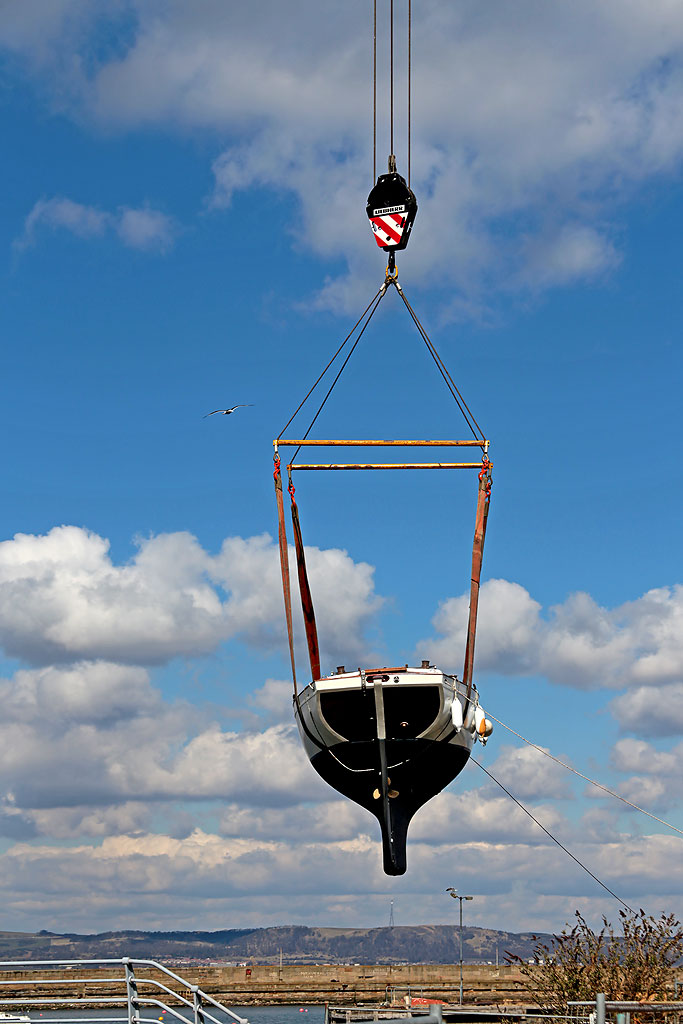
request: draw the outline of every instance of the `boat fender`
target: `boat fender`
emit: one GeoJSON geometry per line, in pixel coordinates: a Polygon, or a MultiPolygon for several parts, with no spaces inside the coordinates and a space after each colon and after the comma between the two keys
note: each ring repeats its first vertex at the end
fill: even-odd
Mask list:
{"type": "Polygon", "coordinates": [[[464,719],[464,727],[470,731],[474,731],[475,727],[475,707],[471,701],[469,701],[467,712],[464,719]]]}
{"type": "Polygon", "coordinates": [[[459,732],[463,725],[463,712],[461,703],[455,696],[451,706],[451,715],[453,726],[459,732]]]}
{"type": "Polygon", "coordinates": [[[477,736],[484,745],[493,731],[493,724],[490,720],[486,718],[484,710],[478,705],[475,711],[475,727],[477,736]]]}

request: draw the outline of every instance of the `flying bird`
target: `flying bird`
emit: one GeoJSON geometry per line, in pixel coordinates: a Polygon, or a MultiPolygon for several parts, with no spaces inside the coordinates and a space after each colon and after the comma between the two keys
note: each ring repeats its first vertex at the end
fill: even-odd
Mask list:
{"type": "Polygon", "coordinates": [[[251,403],[236,405],[226,409],[221,409],[215,410],[205,415],[203,418],[207,418],[207,417],[218,413],[226,415],[232,414],[236,409],[244,407],[250,407],[254,405],[251,403]]]}

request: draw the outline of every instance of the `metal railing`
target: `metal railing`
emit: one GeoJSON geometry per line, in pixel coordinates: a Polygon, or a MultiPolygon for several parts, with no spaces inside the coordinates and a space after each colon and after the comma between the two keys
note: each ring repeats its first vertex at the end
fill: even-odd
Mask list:
{"type": "Polygon", "coordinates": [[[125,957],[117,959],[23,961],[0,961],[0,1010],[5,1011],[37,1007],[80,1011],[77,1017],[59,1016],[62,1024],[157,1024],[158,1017],[143,1016],[146,1008],[155,1008],[170,1015],[182,1024],[226,1024],[211,1011],[216,1010],[240,1024],[249,1024],[248,1020],[240,1016],[197,986],[191,984],[165,966],[153,960],[125,957]],[[85,1016],[83,1010],[121,1007],[124,1012],[119,1017],[85,1016]],[[65,977],[65,972],[94,968],[97,976],[84,976],[75,973],[65,977]],[[22,990],[20,995],[6,996],[12,990],[22,990]],[[48,988],[66,993],[62,996],[52,991],[47,994],[48,988]],[[17,978],[7,978],[10,972],[20,974],[17,978]],[[121,992],[108,993],[120,986],[121,992]],[[115,972],[120,966],[123,970],[119,975],[115,972]]]}
{"type": "MultiPolygon", "coordinates": [[[[655,1002],[622,1001],[608,1000],[604,994],[598,993],[595,1000],[587,1001],[572,1001],[567,1004],[568,1012],[572,1021],[584,1021],[588,1019],[589,1024],[604,1024],[608,1021],[613,1021],[617,1024],[631,1024],[632,1019],[636,1019],[641,1024],[645,1021],[651,1022],[658,1021],[676,1024],[683,1021],[683,1002],[677,1001],[655,1002]]],[[[679,995],[677,986],[675,994],[679,995]]]]}

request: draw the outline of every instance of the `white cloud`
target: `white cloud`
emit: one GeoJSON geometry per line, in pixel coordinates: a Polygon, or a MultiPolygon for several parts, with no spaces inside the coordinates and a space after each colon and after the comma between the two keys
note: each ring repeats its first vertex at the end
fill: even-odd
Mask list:
{"type": "MultiPolygon", "coordinates": [[[[651,590],[636,600],[611,609],[602,608],[586,593],[577,593],[569,596],[564,603],[550,608],[546,618],[541,617],[541,607],[520,584],[491,579],[482,585],[476,651],[476,669],[509,675],[526,674],[543,675],[551,681],[581,689],[636,687],[642,683],[653,687],[681,679],[683,675],[683,587],[678,585],[651,590]]],[[[443,602],[432,620],[438,636],[428,642],[435,658],[443,666],[455,666],[462,660],[466,628],[468,596],[463,595],[443,602]]],[[[618,713],[625,716],[628,700],[615,706],[618,713]]]]}
{"type": "Polygon", "coordinates": [[[112,230],[127,247],[148,251],[166,251],[172,246],[177,231],[172,218],[161,212],[148,207],[134,208],[123,207],[115,214],[62,197],[38,200],[25,220],[22,235],[13,243],[18,251],[25,250],[35,244],[41,229],[63,229],[83,239],[100,238],[112,230]]]}
{"type": "MultiPolygon", "coordinates": [[[[676,172],[683,152],[683,15],[671,0],[578,0],[570,6],[549,5],[541,18],[535,0],[520,0],[512,11],[505,1],[451,5],[427,0],[414,20],[413,181],[421,205],[410,248],[402,257],[415,282],[445,281],[458,287],[462,308],[479,304],[485,287],[539,289],[603,274],[619,264],[611,223],[621,202],[650,177],[676,172]]],[[[21,16],[14,13],[0,29],[0,43],[27,60],[40,79],[51,84],[52,102],[79,117],[125,128],[153,125],[231,135],[231,143],[215,162],[216,203],[227,203],[236,190],[258,186],[295,196],[298,206],[295,234],[323,257],[345,255],[353,269],[346,279],[327,282],[317,302],[338,305],[355,301],[368,266],[380,266],[361,207],[370,185],[370,41],[364,4],[356,0],[330,12],[307,0],[298,5],[294,18],[275,0],[245,6],[177,0],[133,0],[124,8],[108,8],[110,49],[94,61],[87,34],[104,21],[96,5],[54,3],[48,19],[35,0],[23,0],[21,16]]],[[[396,137],[400,169],[405,170],[404,113],[397,103],[396,137]]],[[[379,104],[380,170],[388,150],[386,103],[379,104]]],[[[404,93],[402,28],[397,37],[400,96],[404,93]]],[[[384,81],[386,40],[380,35],[380,82],[384,81]]]]}
{"type": "MultiPolygon", "coordinates": [[[[616,743],[611,754],[611,761],[614,768],[629,775],[617,787],[619,793],[627,800],[648,810],[662,814],[680,806],[680,780],[683,769],[683,742],[667,750],[662,750],[642,740],[625,737],[616,743]]],[[[679,824],[674,817],[673,824],[679,824]]],[[[666,814],[670,821],[672,815],[666,814]]]]}
{"type": "MultiPolygon", "coordinates": [[[[0,643],[8,654],[38,664],[100,659],[137,664],[160,664],[180,655],[196,655],[212,651],[222,642],[237,635],[259,649],[282,649],[285,630],[277,549],[268,536],[226,539],[218,555],[210,556],[189,533],[164,534],[139,542],[137,555],[126,565],[116,567],[110,559],[106,540],[82,528],[62,526],[43,536],[18,534],[14,539],[0,543],[0,643]]],[[[368,647],[363,635],[381,603],[373,589],[373,568],[365,563],[354,563],[344,550],[310,548],[307,552],[323,653],[332,661],[337,655],[360,656],[368,647]]]]}
{"type": "Polygon", "coordinates": [[[609,706],[611,712],[623,729],[645,736],[671,736],[683,734],[683,681],[659,686],[644,686],[636,687],[614,699],[609,706]]]}
{"type": "Polygon", "coordinates": [[[264,712],[275,721],[289,720],[292,713],[293,689],[292,682],[272,679],[267,679],[263,686],[253,691],[247,698],[247,703],[257,709],[264,712]]]}
{"type": "Polygon", "coordinates": [[[0,818],[6,830],[43,829],[55,823],[55,808],[71,809],[63,821],[82,833],[91,828],[91,835],[108,834],[116,820],[125,831],[147,822],[148,812],[134,810],[134,805],[156,802],[229,800],[253,806],[283,806],[328,798],[329,792],[307,761],[292,721],[259,731],[225,732],[200,711],[182,702],[168,703],[151,686],[146,670],[103,663],[80,663],[68,667],[22,670],[12,679],[0,681],[0,696],[4,711],[0,729],[0,818]]]}
{"type": "MultiPolygon", "coordinates": [[[[458,887],[475,895],[467,914],[497,923],[514,920],[517,927],[541,926],[569,918],[577,904],[597,917],[606,907],[606,894],[556,847],[518,842],[484,842],[463,834],[457,840],[434,845],[415,841],[410,848],[410,873],[397,885],[382,874],[378,843],[366,835],[340,840],[302,842],[292,845],[274,839],[225,837],[197,830],[184,839],[150,835],[105,837],[98,846],[31,845],[19,843],[0,857],[0,894],[6,914],[13,920],[30,920],[40,908],[49,927],[54,919],[63,931],[104,919],[112,926],[141,926],[142,920],[192,921],[197,899],[212,897],[205,907],[205,926],[218,927],[229,916],[244,926],[291,919],[327,923],[375,924],[385,919],[389,893],[396,896],[402,921],[455,921],[444,891],[456,870],[458,887]],[[158,894],[173,893],[172,911],[164,911],[158,894]]],[[[615,835],[609,843],[577,842],[572,851],[627,901],[657,910],[660,902],[677,912],[683,887],[679,839],[661,836],[627,837],[615,835]]]]}
{"type": "Polygon", "coordinates": [[[533,799],[570,798],[572,794],[570,789],[567,770],[550,760],[537,750],[527,746],[523,747],[502,746],[495,762],[490,768],[491,773],[511,790],[516,797],[522,800],[533,799]]]}
{"type": "Polygon", "coordinates": [[[658,750],[650,744],[644,741],[630,738],[625,738],[617,741],[612,752],[612,764],[620,771],[634,771],[649,775],[679,776],[683,767],[683,742],[667,752],[658,750]]]}
{"type": "Polygon", "coordinates": [[[173,219],[161,212],[148,207],[136,208],[123,207],[119,212],[116,222],[116,230],[123,243],[132,248],[143,250],[154,250],[167,251],[174,242],[176,231],[173,219]]]}
{"type": "Polygon", "coordinates": [[[23,235],[15,242],[16,248],[23,249],[35,243],[37,231],[42,226],[54,229],[62,228],[83,239],[101,236],[106,232],[109,225],[109,214],[94,207],[83,205],[67,198],[53,198],[38,200],[25,220],[23,235]]]}
{"type": "Polygon", "coordinates": [[[58,733],[66,723],[112,723],[154,713],[161,708],[160,694],[149,686],[148,674],[145,669],[100,662],[57,668],[51,666],[36,670],[19,670],[12,680],[0,680],[0,696],[6,720],[17,724],[31,722],[47,711],[58,733]]]}
{"type": "Polygon", "coordinates": [[[524,268],[518,279],[519,284],[525,284],[532,288],[544,288],[572,283],[585,278],[591,278],[616,268],[620,261],[620,257],[611,241],[591,226],[583,224],[566,224],[542,237],[533,237],[523,246],[524,268]]]}

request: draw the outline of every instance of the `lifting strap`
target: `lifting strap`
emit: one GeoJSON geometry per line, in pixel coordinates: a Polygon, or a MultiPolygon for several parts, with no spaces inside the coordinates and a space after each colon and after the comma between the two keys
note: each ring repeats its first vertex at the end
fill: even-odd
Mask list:
{"type": "Polygon", "coordinates": [[[291,511],[295,544],[300,595],[307,641],[312,680],[321,679],[319,645],[313,603],[307,573],[304,548],[297,504],[294,497],[295,489],[290,477],[288,489],[291,500],[291,511]]]}
{"type": "Polygon", "coordinates": [[[463,678],[463,683],[466,689],[466,699],[469,705],[471,694],[479,593],[483,554],[492,483],[492,474],[488,457],[484,456],[481,472],[479,474],[479,485],[473,546],[470,599],[463,678]]]}
{"type": "Polygon", "coordinates": [[[288,548],[285,523],[280,458],[276,453],[274,460],[275,468],[273,474],[275,488],[278,518],[279,549],[288,640],[295,699],[298,704],[298,693],[295,664],[291,598],[290,573],[289,569],[288,548]]]}
{"type": "Polygon", "coordinates": [[[280,458],[277,453],[274,458],[275,469],[273,473],[275,487],[278,516],[279,549],[289,649],[293,683],[293,698],[298,719],[304,732],[311,742],[320,749],[325,749],[324,745],[312,734],[303,717],[296,676],[292,615],[291,592],[288,551],[284,511],[280,458]]]}

